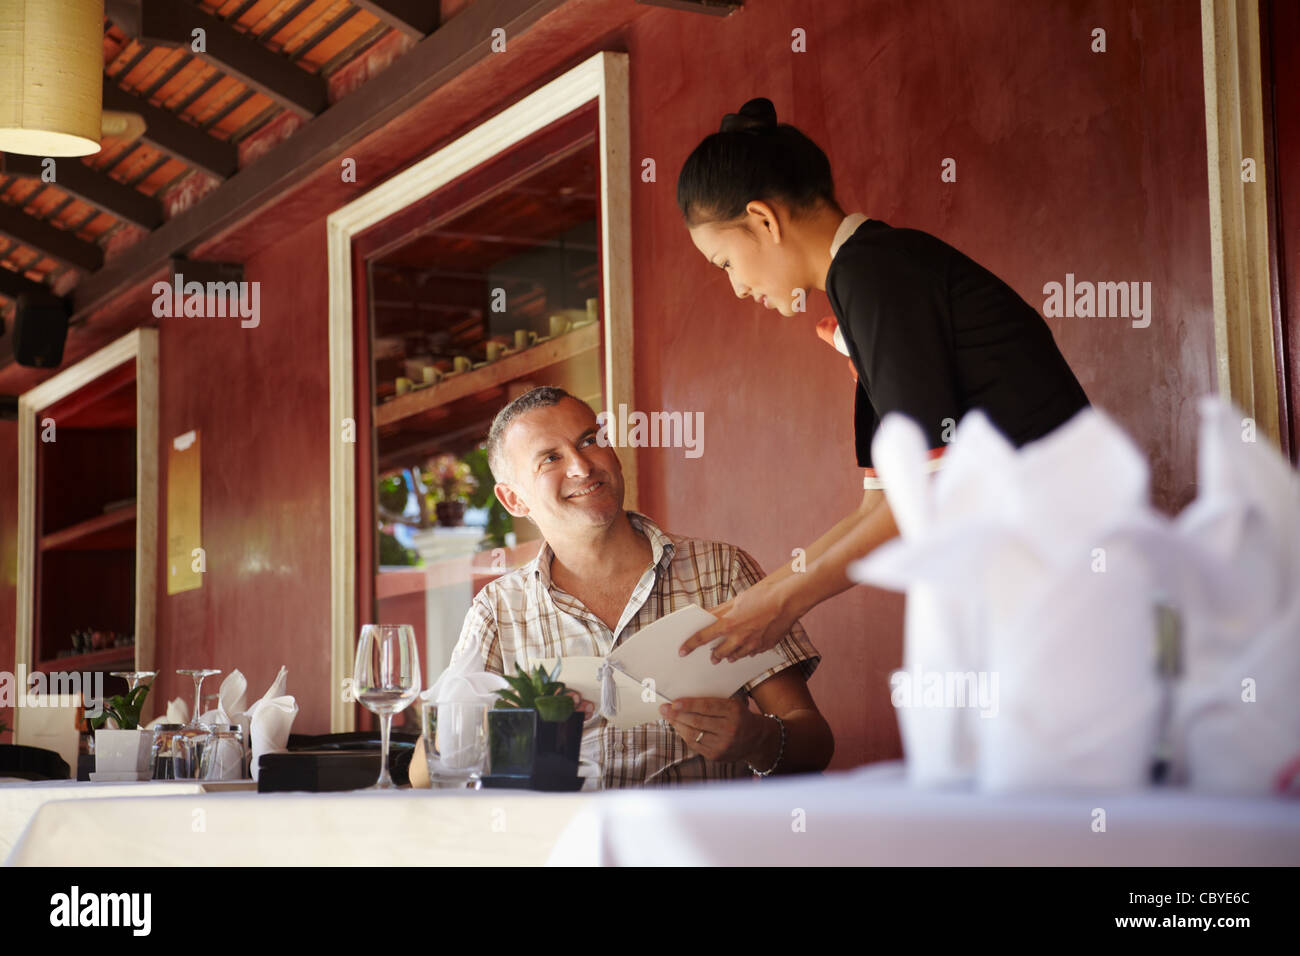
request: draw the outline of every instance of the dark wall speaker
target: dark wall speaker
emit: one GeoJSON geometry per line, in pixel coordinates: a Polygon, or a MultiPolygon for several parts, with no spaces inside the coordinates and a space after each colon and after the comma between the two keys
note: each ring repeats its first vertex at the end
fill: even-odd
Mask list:
{"type": "Polygon", "coordinates": [[[13,326],[13,349],[15,360],[21,365],[39,368],[57,368],[62,361],[68,323],[68,311],[64,301],[54,296],[24,294],[18,297],[13,326]]]}

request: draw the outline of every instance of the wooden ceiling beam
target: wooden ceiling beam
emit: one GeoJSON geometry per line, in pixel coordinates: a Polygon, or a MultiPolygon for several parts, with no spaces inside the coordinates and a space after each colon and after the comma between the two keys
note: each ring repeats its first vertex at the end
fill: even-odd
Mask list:
{"type": "Polygon", "coordinates": [[[176,115],[121,89],[106,75],[103,86],[103,105],[105,109],[139,113],[146,123],[146,130],[140,140],[187,164],[201,169],[221,179],[229,179],[238,169],[237,149],[231,144],[217,139],[180,119],[176,115]]]}
{"type": "Polygon", "coordinates": [[[741,0],[636,0],[640,3],[686,12],[701,13],[725,18],[743,7],[741,0]]]}
{"type": "Polygon", "coordinates": [[[103,251],[97,244],[81,239],[69,231],[59,229],[43,221],[36,219],[14,206],[0,203],[0,234],[36,250],[62,263],[90,272],[97,270],[103,265],[103,251]]]}
{"type": "Polygon", "coordinates": [[[110,4],[109,15],[127,36],[167,47],[189,49],[191,53],[305,118],[310,118],[322,112],[329,105],[324,80],[296,66],[285,57],[273,52],[257,40],[240,32],[225,21],[184,0],[136,0],[132,3],[110,4]],[[197,30],[202,30],[202,44],[198,44],[197,30]]]}
{"type": "Polygon", "coordinates": [[[424,0],[350,0],[357,6],[373,15],[386,25],[415,38],[422,38],[432,33],[438,28],[440,21],[440,4],[424,0]]]}
{"type": "MultiPolygon", "coordinates": [[[[119,219],[134,223],[148,230],[154,229],[163,222],[163,211],[160,203],[155,199],[117,181],[74,158],[55,159],[52,182],[65,192],[119,219]]],[[[41,178],[44,171],[44,158],[10,153],[0,157],[0,171],[14,175],[41,178]]]]}
{"type": "Polygon", "coordinates": [[[16,301],[20,295],[25,295],[33,298],[51,294],[49,287],[43,283],[34,281],[19,273],[7,268],[0,266],[0,295],[16,301]]]}
{"type": "Polygon", "coordinates": [[[458,14],[374,78],[304,126],[275,149],[228,180],[194,206],[174,216],[152,233],[114,258],[104,268],[80,281],[73,292],[76,309],[73,322],[82,320],[106,301],[156,274],[161,262],[230,228],[297,186],[306,174],[336,160],[369,135],[395,119],[484,58],[490,56],[491,31],[499,26],[516,38],[545,15],[562,6],[566,0],[480,0],[458,14]]]}

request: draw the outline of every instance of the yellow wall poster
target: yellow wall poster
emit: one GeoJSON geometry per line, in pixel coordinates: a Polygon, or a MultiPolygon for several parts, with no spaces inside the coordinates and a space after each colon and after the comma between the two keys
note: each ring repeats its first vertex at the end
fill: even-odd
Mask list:
{"type": "Polygon", "coordinates": [[[198,430],[192,430],[174,439],[169,450],[167,476],[167,591],[169,595],[201,588],[205,558],[201,546],[200,447],[198,430]]]}

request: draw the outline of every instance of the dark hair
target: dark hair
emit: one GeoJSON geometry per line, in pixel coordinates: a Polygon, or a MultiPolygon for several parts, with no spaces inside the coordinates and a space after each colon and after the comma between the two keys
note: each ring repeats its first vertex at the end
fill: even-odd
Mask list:
{"type": "Polygon", "coordinates": [[[829,161],[823,151],[795,126],[777,122],[775,107],[769,99],[761,97],[748,100],[737,113],[727,113],[718,131],[706,137],[687,158],[677,181],[677,201],[688,228],[708,222],[730,222],[741,218],[749,201],[780,199],[797,213],[809,211],[825,201],[837,207],[829,161]]]}
{"type": "Polygon", "coordinates": [[[486,448],[489,467],[494,477],[498,482],[506,480],[508,471],[502,448],[505,435],[515,418],[527,412],[540,408],[554,406],[566,398],[580,401],[562,388],[551,386],[539,386],[518,396],[498,412],[493,421],[489,431],[486,448]]]}

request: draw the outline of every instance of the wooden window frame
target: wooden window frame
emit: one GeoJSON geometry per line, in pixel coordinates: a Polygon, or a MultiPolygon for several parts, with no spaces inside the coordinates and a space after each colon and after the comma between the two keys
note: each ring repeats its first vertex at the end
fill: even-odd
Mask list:
{"type": "Polygon", "coordinates": [[[1292,454],[1284,395],[1282,314],[1273,276],[1276,264],[1276,236],[1271,234],[1268,186],[1272,173],[1266,133],[1271,117],[1266,117],[1260,35],[1260,0],[1202,0],[1202,45],[1206,122],[1213,307],[1218,393],[1255,421],[1257,430],[1286,454],[1292,454]],[[1257,172],[1253,183],[1242,183],[1242,160],[1254,158],[1257,172]]]}

